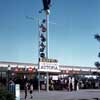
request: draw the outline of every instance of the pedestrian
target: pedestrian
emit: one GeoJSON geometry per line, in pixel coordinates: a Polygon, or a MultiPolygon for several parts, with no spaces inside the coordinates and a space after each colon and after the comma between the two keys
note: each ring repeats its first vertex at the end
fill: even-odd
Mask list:
{"type": "Polygon", "coordinates": [[[75,82],[74,80],[75,84],[75,87],[74,85],[75,89],[74,87],[75,92],[77,89],[78,79],[75,78],[75,82]]]}
{"type": "Polygon", "coordinates": [[[69,91],[72,91],[72,77],[69,77],[68,82],[69,82],[68,85],[69,91]]]}
{"type": "Polygon", "coordinates": [[[26,82],[24,87],[25,93],[25,100],[26,100],[27,96],[28,88],[28,82],[26,82]]]}
{"type": "Polygon", "coordinates": [[[77,83],[77,90],[79,90],[79,80],[77,83]]]}
{"type": "Polygon", "coordinates": [[[75,85],[75,80],[73,76],[72,78],[72,90],[75,90],[75,86],[74,83],[75,85]]]}
{"type": "Polygon", "coordinates": [[[33,97],[32,93],[33,95],[33,84],[31,84],[30,87],[30,96],[31,100],[33,97]]]}

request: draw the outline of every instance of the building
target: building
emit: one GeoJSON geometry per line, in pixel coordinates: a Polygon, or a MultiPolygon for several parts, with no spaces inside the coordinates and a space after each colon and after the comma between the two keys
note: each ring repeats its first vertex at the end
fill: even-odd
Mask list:
{"type": "MultiPolygon", "coordinates": [[[[41,69],[43,70],[41,72],[38,68],[38,64],[29,63],[25,63],[11,62],[0,61],[0,82],[4,82],[2,83],[6,85],[8,80],[12,79],[16,80],[17,83],[20,84],[22,90],[24,87],[23,88],[24,84],[23,86],[24,82],[25,84],[24,79],[31,80],[35,79],[34,85],[36,86],[34,86],[37,90],[39,87],[37,86],[41,86],[40,87],[41,90],[42,88],[42,84],[43,86],[44,87],[44,85],[46,82],[47,81],[46,70],[41,69]],[[40,81],[40,85],[39,85],[38,84],[38,80],[40,81]],[[41,74],[40,75],[40,76],[37,75],[41,74]],[[39,80],[38,78],[39,76],[39,80]]],[[[51,69],[52,68],[56,68],[55,66],[57,65],[54,63],[52,65],[51,63],[50,69],[50,71],[48,70],[49,79],[55,80],[55,81],[61,78],[66,78],[68,76],[84,76],[88,75],[86,76],[91,77],[95,75],[96,77],[96,73],[100,72],[100,70],[96,70],[98,69],[93,67],[89,67],[73,66],[59,65],[59,71],[57,67],[57,69],[57,70],[52,69],[54,70],[51,69]]],[[[45,87],[45,88],[42,89],[45,89],[46,89],[46,84],[45,87]]],[[[45,66],[47,66],[46,64],[45,66]]]]}
{"type": "MultiPolygon", "coordinates": [[[[9,73],[9,77],[18,77],[22,78],[26,77],[30,78],[34,76],[35,75],[37,75],[38,71],[38,64],[29,63],[25,63],[11,62],[0,61],[0,77],[8,77],[8,73],[9,73]]],[[[59,65],[59,70],[60,70],[58,73],[54,72],[49,74],[51,74],[64,76],[69,75],[89,75],[93,73],[100,72],[100,70],[96,70],[98,69],[94,67],[87,67],[77,66],[73,66],[59,65]]]]}

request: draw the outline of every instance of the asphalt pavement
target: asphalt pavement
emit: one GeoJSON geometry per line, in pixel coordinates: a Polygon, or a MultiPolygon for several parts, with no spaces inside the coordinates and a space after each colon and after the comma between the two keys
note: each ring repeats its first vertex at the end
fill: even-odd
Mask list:
{"type": "MultiPolygon", "coordinates": [[[[44,91],[39,91],[41,92],[35,91],[33,93],[33,98],[31,99],[30,96],[29,92],[28,91],[28,95],[26,100],[96,100],[100,100],[100,89],[84,89],[86,90],[82,90],[74,91],[70,92],[65,90],[63,91],[48,91],[50,92],[44,91]]],[[[20,100],[25,100],[24,98],[24,91],[21,91],[20,97],[21,95],[20,100]]]]}

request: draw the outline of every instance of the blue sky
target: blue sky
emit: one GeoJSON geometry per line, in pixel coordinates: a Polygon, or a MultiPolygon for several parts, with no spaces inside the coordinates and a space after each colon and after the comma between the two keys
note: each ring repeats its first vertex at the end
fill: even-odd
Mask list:
{"type": "MultiPolygon", "coordinates": [[[[49,39],[49,58],[59,59],[58,60],[60,65],[61,64],[65,65],[82,66],[94,66],[94,62],[99,60],[99,58],[97,57],[99,50],[100,49],[99,44],[94,38],[94,34],[99,33],[100,33],[100,0],[52,0],[51,4],[52,4],[50,16],[50,21],[55,23],[57,24],[50,24],[49,39]]],[[[0,61],[7,61],[22,62],[33,63],[37,63],[38,59],[38,25],[37,18],[40,17],[40,18],[44,15],[42,14],[38,14],[38,11],[43,8],[42,4],[42,0],[0,0],[0,61]],[[34,20],[27,19],[25,16],[30,16],[34,18],[34,20]]]]}

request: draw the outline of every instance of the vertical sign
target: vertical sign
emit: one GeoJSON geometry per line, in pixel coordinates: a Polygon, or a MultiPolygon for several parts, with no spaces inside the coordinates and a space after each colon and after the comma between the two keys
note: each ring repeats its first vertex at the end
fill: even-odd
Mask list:
{"type": "Polygon", "coordinates": [[[16,100],[20,100],[20,85],[18,84],[16,84],[16,94],[15,92],[16,96],[16,100]]]}

